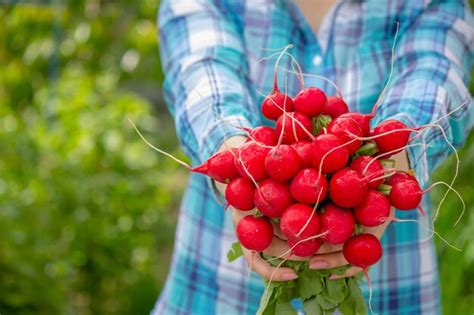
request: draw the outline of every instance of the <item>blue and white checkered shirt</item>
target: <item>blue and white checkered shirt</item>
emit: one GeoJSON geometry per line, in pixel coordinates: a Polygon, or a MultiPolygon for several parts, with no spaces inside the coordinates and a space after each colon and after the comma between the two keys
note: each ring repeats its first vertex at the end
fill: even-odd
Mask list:
{"type": "MultiPolygon", "coordinates": [[[[474,24],[471,9],[463,1],[395,0],[339,1],[327,15],[317,35],[313,33],[298,7],[292,1],[276,0],[162,0],[158,19],[161,54],[166,78],[164,87],[167,105],[175,120],[178,136],[183,149],[196,164],[204,161],[218,149],[226,137],[242,133],[219,120],[215,112],[233,124],[249,127],[272,123],[263,118],[258,108],[264,96],[272,90],[274,59],[260,60],[284,46],[292,43],[295,47],[290,50],[305,72],[324,76],[337,83],[352,111],[369,113],[388,79],[392,46],[398,20],[400,29],[395,54],[395,66],[390,87],[373,121],[374,125],[389,118],[400,119],[412,127],[432,122],[469,99],[468,104],[442,123],[449,139],[457,146],[462,145],[474,119],[472,101],[467,88],[474,54],[474,24]]],[[[256,273],[247,278],[248,268],[243,258],[229,264],[225,255],[235,237],[230,216],[216,200],[206,179],[200,175],[192,175],[181,206],[172,265],[165,287],[153,310],[154,314],[254,314],[264,287],[256,273]]],[[[428,235],[425,228],[415,223],[392,223],[383,236],[384,255],[380,262],[370,270],[374,289],[373,310],[381,314],[432,314],[440,312],[438,272],[433,241],[419,242],[428,235]]],[[[439,131],[434,129],[417,140],[424,145],[409,149],[409,159],[422,183],[426,185],[431,171],[448,156],[450,151],[439,131]]],[[[288,94],[295,95],[300,87],[296,76],[281,70],[279,76],[282,91],[287,74],[288,94]]],[[[335,95],[334,87],[322,80],[306,76],[305,85],[320,87],[329,95],[335,95]]],[[[420,219],[416,211],[398,212],[397,217],[409,219],[420,219]]],[[[282,58],[281,67],[291,69],[289,58],[282,58]]],[[[361,285],[367,297],[366,283],[361,285]]]]}

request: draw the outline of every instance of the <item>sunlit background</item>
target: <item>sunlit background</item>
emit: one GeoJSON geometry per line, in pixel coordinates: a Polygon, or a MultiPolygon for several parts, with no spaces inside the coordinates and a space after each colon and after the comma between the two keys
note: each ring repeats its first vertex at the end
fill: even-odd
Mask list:
{"type": "MultiPolygon", "coordinates": [[[[186,170],[156,154],[142,143],[125,119],[133,119],[156,145],[183,158],[176,139],[173,123],[163,104],[161,86],[162,78],[155,24],[158,0],[123,1],[78,0],[15,4],[3,4],[0,8],[0,314],[143,314],[149,312],[163,285],[169,266],[179,201],[187,179],[186,170]]],[[[474,208],[474,138],[472,134],[461,152],[461,175],[455,186],[464,197],[468,207],[466,214],[456,228],[451,227],[461,211],[459,203],[452,195],[443,208],[437,224],[437,231],[452,243],[464,249],[460,254],[437,240],[441,272],[443,308],[447,314],[474,314],[474,208]]],[[[435,172],[436,179],[450,179],[455,165],[452,158],[435,172]]],[[[436,190],[434,201],[439,200],[442,190],[436,190]]]]}

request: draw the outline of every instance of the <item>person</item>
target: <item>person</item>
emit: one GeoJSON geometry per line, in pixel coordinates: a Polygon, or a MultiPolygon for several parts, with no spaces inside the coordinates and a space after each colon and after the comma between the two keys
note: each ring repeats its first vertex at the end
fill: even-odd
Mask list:
{"type": "MultiPolygon", "coordinates": [[[[394,67],[390,83],[372,122],[373,126],[387,119],[398,119],[412,127],[431,123],[464,103],[464,106],[440,122],[449,140],[457,146],[461,146],[473,123],[472,99],[467,88],[473,61],[474,25],[471,9],[466,2],[457,1],[301,0],[290,1],[162,0],[158,18],[159,39],[163,68],[166,76],[164,87],[166,102],[175,120],[180,145],[196,166],[224,147],[239,146],[245,139],[245,132],[232,126],[250,127],[273,124],[261,116],[259,106],[265,95],[272,91],[275,58],[265,58],[289,44],[294,45],[289,51],[299,63],[304,73],[319,75],[335,81],[351,110],[369,114],[389,78],[391,53],[398,25],[399,29],[393,57],[394,67]]],[[[274,270],[269,264],[245,251],[245,258],[229,263],[225,255],[235,240],[234,224],[242,214],[235,210],[230,214],[218,200],[223,187],[218,187],[201,175],[192,174],[181,205],[171,269],[165,285],[152,314],[255,314],[264,288],[261,277],[268,279],[274,270]],[[251,258],[253,271],[248,277],[251,258]]],[[[432,239],[423,241],[430,234],[422,224],[397,223],[370,231],[382,239],[384,254],[380,262],[370,269],[373,286],[372,308],[379,314],[436,314],[441,312],[437,261],[432,239]]],[[[398,155],[398,160],[405,169],[412,168],[423,185],[428,182],[430,173],[448,156],[450,150],[441,133],[433,129],[415,140],[419,144],[398,155]]],[[[324,269],[347,264],[339,248],[333,246],[310,258],[311,267],[324,269]]],[[[294,96],[300,89],[298,77],[291,72],[292,66],[289,58],[282,58],[278,75],[281,89],[294,96]]],[[[304,85],[319,87],[329,95],[336,94],[334,86],[319,77],[306,75],[304,85]]],[[[278,281],[293,280],[297,275],[290,268],[280,268],[272,278],[278,281]]],[[[269,253],[275,255],[288,249],[276,236],[269,253]]],[[[423,220],[416,210],[397,213],[399,218],[423,220]]],[[[352,276],[360,270],[351,267],[345,276],[352,276]]],[[[367,283],[361,283],[362,288],[367,299],[367,283]]],[[[424,208],[429,208],[425,197],[424,208]]]]}

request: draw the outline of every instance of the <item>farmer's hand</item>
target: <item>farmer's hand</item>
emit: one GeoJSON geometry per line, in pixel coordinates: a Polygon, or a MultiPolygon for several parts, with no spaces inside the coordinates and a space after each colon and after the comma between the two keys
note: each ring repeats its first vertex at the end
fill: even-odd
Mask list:
{"type": "MultiPolygon", "coordinates": [[[[342,245],[334,245],[324,244],[316,256],[311,257],[310,264],[310,268],[315,269],[329,269],[349,264],[344,257],[342,251],[342,245]]],[[[398,169],[408,171],[409,169],[409,164],[406,151],[403,151],[391,158],[395,160],[398,169]]],[[[376,227],[364,227],[364,232],[372,234],[376,236],[380,239],[391,221],[387,220],[384,224],[376,227]]],[[[335,275],[331,276],[331,279],[335,279],[355,276],[357,274],[363,270],[357,267],[350,267],[343,276],[335,275]]],[[[390,217],[394,217],[395,210],[392,206],[391,210],[390,217]]]]}
{"type": "MultiPolygon", "coordinates": [[[[282,267],[278,269],[272,266],[260,256],[260,254],[249,250],[242,247],[244,256],[250,268],[261,276],[266,279],[272,279],[272,281],[288,281],[298,278],[294,270],[290,268],[286,268],[282,267]]],[[[278,224],[273,224],[275,235],[271,244],[264,252],[266,254],[273,257],[287,258],[291,260],[309,260],[291,254],[291,251],[285,240],[282,240],[283,237],[279,228],[278,224]]],[[[222,146],[219,151],[234,147],[238,147],[247,139],[242,136],[237,136],[228,139],[222,146]]],[[[253,211],[241,211],[231,208],[234,227],[245,216],[253,213],[253,211]]],[[[220,193],[224,196],[226,186],[225,184],[216,182],[215,184],[220,193]]]]}

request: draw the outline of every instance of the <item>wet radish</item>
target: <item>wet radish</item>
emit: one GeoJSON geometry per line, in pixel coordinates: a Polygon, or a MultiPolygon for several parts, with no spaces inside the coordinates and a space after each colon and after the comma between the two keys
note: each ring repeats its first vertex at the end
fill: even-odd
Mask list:
{"type": "Polygon", "coordinates": [[[293,254],[300,257],[307,257],[312,256],[317,253],[317,252],[320,248],[322,244],[322,241],[318,238],[312,238],[312,239],[301,241],[290,239],[287,240],[288,245],[291,249],[292,254],[293,254]]]}
{"type": "Polygon", "coordinates": [[[345,167],[348,161],[349,157],[347,149],[343,146],[343,142],[336,136],[332,134],[322,134],[318,135],[312,143],[311,153],[312,163],[315,168],[319,170],[321,167],[322,173],[329,174],[334,172],[345,167]],[[331,151],[328,155],[327,153],[331,151]]]}
{"type": "Polygon", "coordinates": [[[260,126],[253,129],[249,132],[249,137],[246,142],[253,141],[255,141],[267,146],[274,146],[277,144],[278,140],[275,130],[273,128],[266,126],[260,126]]]}
{"type": "Polygon", "coordinates": [[[328,96],[327,99],[327,103],[323,111],[322,110],[322,114],[331,116],[333,119],[338,117],[348,112],[349,110],[348,106],[343,99],[336,96],[328,96]]]}
{"type": "Polygon", "coordinates": [[[335,173],[331,178],[329,184],[329,192],[331,200],[337,205],[341,207],[350,208],[356,207],[363,201],[367,194],[368,190],[368,180],[355,171],[348,168],[345,168],[335,173]]]}
{"type": "Polygon", "coordinates": [[[291,145],[296,151],[300,157],[302,161],[302,167],[307,168],[312,166],[312,143],[308,141],[301,141],[291,144],[291,145]]]}
{"type": "Polygon", "coordinates": [[[275,180],[282,181],[286,181],[291,179],[302,167],[302,161],[296,150],[291,146],[282,144],[271,149],[265,159],[265,169],[268,175],[275,180]]]}
{"type": "Polygon", "coordinates": [[[323,208],[319,215],[320,223],[320,232],[323,233],[327,232],[328,233],[322,236],[322,240],[327,243],[335,245],[344,243],[354,233],[355,227],[355,220],[353,215],[351,209],[342,208],[332,203],[327,203],[323,208]]]}
{"type": "MultiPolygon", "coordinates": [[[[376,159],[370,156],[359,156],[352,161],[349,167],[350,169],[354,170],[364,177],[369,176],[376,176],[381,177],[384,169],[381,163],[376,159]]],[[[376,180],[369,182],[369,188],[376,188],[385,181],[381,178],[376,180]]]]}
{"type": "Polygon", "coordinates": [[[293,101],[294,105],[295,111],[302,113],[311,118],[316,116],[320,114],[326,106],[327,100],[325,93],[321,89],[313,87],[309,87],[302,90],[296,95],[293,101]]]}
{"type": "Polygon", "coordinates": [[[393,152],[392,154],[396,154],[397,150],[401,150],[407,145],[409,138],[411,132],[405,124],[400,121],[392,119],[393,120],[387,120],[379,124],[371,133],[372,136],[374,136],[374,140],[380,153],[393,152]],[[382,134],[382,136],[377,136],[382,134]]]}
{"type": "Polygon", "coordinates": [[[285,115],[281,115],[278,119],[276,123],[276,132],[279,137],[283,133],[282,137],[283,143],[287,144],[291,144],[297,141],[308,140],[312,140],[312,134],[313,126],[311,120],[306,116],[297,112],[293,112],[285,115]]]}
{"type": "Polygon", "coordinates": [[[340,138],[343,143],[347,143],[346,148],[351,156],[361,145],[361,140],[355,138],[354,136],[361,137],[363,136],[363,133],[357,122],[349,118],[340,117],[331,121],[327,128],[328,132],[335,135],[340,138]]]}
{"type": "Polygon", "coordinates": [[[259,251],[257,252],[263,251],[270,245],[273,239],[273,227],[269,220],[263,217],[256,217],[252,215],[247,215],[241,219],[238,223],[236,227],[236,234],[242,246],[250,250],[259,251]]]}
{"type": "Polygon", "coordinates": [[[307,168],[300,171],[292,180],[290,186],[290,190],[294,198],[300,202],[308,204],[314,204],[321,201],[326,197],[328,188],[328,184],[326,179],[324,175],[320,174],[317,170],[311,168],[307,168]]]}
{"type": "Polygon", "coordinates": [[[363,226],[372,227],[378,226],[386,221],[390,214],[390,203],[386,196],[379,192],[375,190],[369,190],[365,199],[358,206],[354,208],[354,214],[356,219],[358,223],[362,224],[363,226]]]}
{"type": "Polygon", "coordinates": [[[280,220],[280,227],[283,234],[289,239],[296,240],[300,240],[308,238],[317,235],[320,229],[319,219],[317,214],[313,209],[313,207],[303,204],[293,204],[284,211],[282,216],[280,220]]]}
{"type": "Polygon", "coordinates": [[[420,204],[422,199],[423,193],[417,181],[413,180],[403,180],[395,183],[391,188],[389,198],[391,205],[398,209],[403,210],[409,210],[416,209],[420,204]]]}
{"type": "Polygon", "coordinates": [[[382,256],[382,247],[380,241],[374,235],[370,234],[360,234],[350,238],[344,243],[343,250],[343,254],[345,258],[351,265],[365,269],[374,264],[378,262],[382,256]]]}
{"type": "Polygon", "coordinates": [[[265,159],[270,149],[259,145],[253,142],[249,142],[243,144],[237,151],[235,162],[235,166],[241,176],[252,180],[259,181],[269,177],[265,170],[265,159]]]}
{"type": "MultiPolygon", "coordinates": [[[[255,190],[254,197],[255,205],[258,210],[265,215],[272,218],[280,218],[282,214],[288,207],[294,203],[294,200],[290,192],[289,185],[272,179],[267,179],[259,183],[259,187],[255,190]]],[[[242,196],[242,198],[247,198],[247,196],[242,196]]]]}
{"type": "Polygon", "coordinates": [[[254,184],[248,179],[241,177],[232,180],[227,186],[225,190],[225,197],[228,205],[232,207],[242,211],[246,211],[251,210],[255,208],[254,198],[255,190],[256,190],[254,184]]]}

